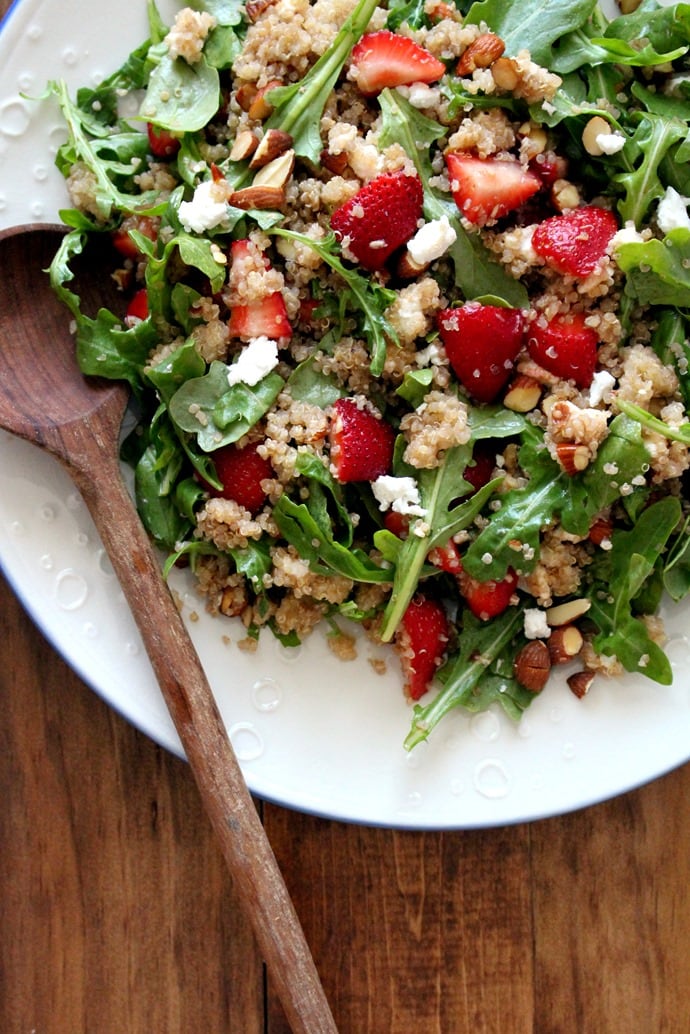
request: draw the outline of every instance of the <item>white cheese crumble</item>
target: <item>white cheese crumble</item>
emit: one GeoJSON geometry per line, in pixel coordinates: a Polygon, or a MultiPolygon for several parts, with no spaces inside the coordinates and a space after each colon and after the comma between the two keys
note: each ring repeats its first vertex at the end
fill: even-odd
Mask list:
{"type": "Polygon", "coordinates": [[[626,141],[624,135],[617,131],[607,133],[601,133],[596,136],[595,141],[596,144],[605,155],[612,155],[618,153],[624,146],[626,141]]]}
{"type": "Polygon", "coordinates": [[[441,93],[439,89],[420,82],[407,85],[400,85],[396,87],[396,91],[406,98],[411,105],[419,110],[423,110],[437,106],[441,98],[441,93]]]}
{"type": "Polygon", "coordinates": [[[690,198],[682,197],[673,187],[668,186],[664,195],[659,202],[657,210],[657,223],[664,234],[678,228],[690,229],[690,219],[687,208],[690,198]]]}
{"type": "Polygon", "coordinates": [[[607,392],[611,390],[615,384],[615,378],[607,371],[599,371],[594,374],[589,390],[589,405],[593,407],[599,404],[603,399],[607,392]]]}
{"type": "Polygon", "coordinates": [[[226,221],[228,210],[228,206],[223,187],[218,187],[214,180],[205,180],[196,186],[192,200],[180,202],[179,211],[179,218],[186,232],[201,234],[220,225],[226,221]]]}
{"type": "Polygon", "coordinates": [[[526,608],[524,612],[524,634],[527,639],[533,639],[548,638],[552,632],[548,625],[545,612],[538,608],[526,608]]]}
{"type": "Polygon", "coordinates": [[[610,251],[615,251],[618,246],[630,243],[640,243],[644,241],[643,236],[638,232],[633,221],[627,221],[623,228],[618,230],[612,239],[610,247],[610,251]]]}
{"type": "Polygon", "coordinates": [[[421,507],[419,491],[416,481],[411,477],[397,477],[390,475],[380,475],[372,484],[372,490],[381,511],[391,510],[397,513],[422,517],[426,516],[426,510],[421,507]]]}
{"type": "Polygon", "coordinates": [[[265,336],[260,336],[249,341],[234,364],[228,367],[227,380],[231,387],[240,382],[250,386],[255,385],[277,366],[279,361],[277,343],[265,336]]]}
{"type": "Polygon", "coordinates": [[[441,257],[456,240],[457,234],[454,228],[450,225],[448,217],[444,215],[439,219],[427,223],[418,230],[412,239],[408,242],[407,249],[414,262],[421,266],[425,266],[436,259],[441,257]]]}

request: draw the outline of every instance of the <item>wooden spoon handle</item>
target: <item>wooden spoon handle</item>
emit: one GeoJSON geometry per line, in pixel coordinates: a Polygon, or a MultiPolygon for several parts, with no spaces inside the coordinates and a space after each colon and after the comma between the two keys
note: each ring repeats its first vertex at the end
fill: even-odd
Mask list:
{"type": "Polygon", "coordinates": [[[83,465],[91,470],[87,475],[71,467],[69,471],[82,492],[138,626],[160,686],[236,887],[294,1034],[337,1034],[337,1030],[296,912],[232,748],[208,682],[173,599],[162,577],[158,562],[114,461],[110,464],[94,440],[93,449],[101,457],[83,465]],[[93,472],[96,462],[101,463],[100,474],[94,481],[93,472]]]}

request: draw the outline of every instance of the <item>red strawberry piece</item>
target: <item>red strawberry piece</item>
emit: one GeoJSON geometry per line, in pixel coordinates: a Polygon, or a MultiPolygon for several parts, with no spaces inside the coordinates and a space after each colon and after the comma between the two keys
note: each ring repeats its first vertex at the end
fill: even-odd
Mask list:
{"type": "Polygon", "coordinates": [[[168,130],[155,126],[151,123],[147,123],[147,133],[151,152],[154,157],[161,158],[169,158],[174,156],[180,148],[181,144],[180,138],[176,136],[168,130]]]}
{"type": "Polygon", "coordinates": [[[501,580],[494,580],[480,581],[470,576],[463,570],[459,573],[458,578],[459,589],[469,608],[474,615],[481,620],[488,620],[501,614],[509,606],[518,581],[518,576],[513,569],[509,568],[505,577],[501,580]]]}
{"type": "Polygon", "coordinates": [[[462,570],[462,564],[459,550],[456,543],[451,539],[442,546],[435,547],[429,553],[427,558],[429,562],[438,567],[445,572],[454,575],[459,575],[462,570]]]}
{"type": "Polygon", "coordinates": [[[389,510],[384,514],[383,522],[386,529],[399,538],[405,539],[409,532],[409,516],[393,510],[389,510]]]}
{"type": "Polygon", "coordinates": [[[116,250],[124,257],[135,261],[141,258],[141,253],[129,234],[129,230],[136,230],[154,242],[157,237],[157,224],[151,217],[145,216],[133,215],[125,217],[119,227],[112,232],[111,239],[116,250]]]}
{"type": "Polygon", "coordinates": [[[480,158],[465,152],[450,152],[445,156],[453,197],[462,215],[471,223],[481,226],[498,219],[522,205],[542,187],[542,181],[536,173],[526,168],[517,159],[480,158]]]}
{"type": "Polygon", "coordinates": [[[536,227],[532,239],[533,250],[558,272],[575,277],[586,277],[594,271],[606,253],[609,243],[618,229],[617,219],[611,211],[595,206],[587,206],[570,210],[545,220],[536,227]]]}
{"type": "Polygon", "coordinates": [[[255,302],[232,306],[228,327],[231,336],[247,341],[260,336],[265,336],[273,340],[291,337],[292,328],[288,318],[285,302],[281,293],[276,291],[255,302]]]}
{"type": "Polygon", "coordinates": [[[376,95],[384,88],[421,82],[429,84],[440,79],[446,72],[446,66],[427,50],[408,37],[401,36],[388,30],[365,34],[353,48],[351,56],[351,65],[355,72],[355,79],[360,92],[366,96],[376,95]]]}
{"type": "Polygon", "coordinates": [[[134,294],[127,307],[125,316],[125,320],[128,325],[132,325],[134,322],[143,320],[147,318],[149,313],[147,292],[145,288],[141,288],[134,294]]]}
{"type": "Polygon", "coordinates": [[[585,388],[590,387],[596,367],[599,338],[596,332],[585,324],[585,313],[573,313],[565,315],[559,315],[548,321],[543,317],[538,317],[529,328],[527,345],[530,356],[542,367],[549,372],[565,380],[573,380],[578,387],[585,388]]]}
{"type": "Polygon", "coordinates": [[[274,477],[274,472],[270,462],[259,454],[257,443],[247,445],[240,449],[235,443],[224,446],[215,451],[212,456],[218,478],[223,487],[221,491],[210,487],[211,495],[235,501],[253,514],[257,513],[263,506],[267,498],[260,482],[274,477]]]}
{"type": "Polygon", "coordinates": [[[410,239],[416,231],[422,214],[423,188],[419,176],[398,172],[381,174],[364,186],[349,200],[334,211],[331,217],[331,226],[336,235],[347,247],[347,251],[365,268],[372,271],[382,268],[389,256],[399,247],[410,239]]]}
{"type": "Polygon", "coordinates": [[[545,187],[552,187],[556,180],[565,178],[568,170],[568,165],[567,160],[553,151],[547,150],[535,156],[529,163],[529,167],[540,179],[545,187]]]}
{"type": "Polygon", "coordinates": [[[464,479],[470,483],[476,492],[491,480],[496,463],[496,446],[490,442],[482,442],[474,444],[471,463],[466,467],[463,475],[464,479]]]}
{"type": "Polygon", "coordinates": [[[417,700],[428,690],[436,672],[443,660],[449,639],[449,623],[443,606],[436,600],[418,593],[411,601],[404,614],[396,635],[396,646],[400,656],[405,680],[405,693],[412,700],[417,700]]]}
{"type": "Polygon", "coordinates": [[[450,363],[457,377],[473,398],[480,402],[492,402],[509,379],[514,362],[522,347],[524,334],[524,316],[521,310],[487,305],[472,300],[460,307],[443,310],[438,316],[438,328],[450,363]]]}
{"type": "Polygon", "coordinates": [[[335,474],[339,482],[373,481],[380,476],[391,473],[395,433],[391,426],[368,409],[361,406],[353,398],[342,398],[334,403],[330,429],[331,459],[335,474]]]}

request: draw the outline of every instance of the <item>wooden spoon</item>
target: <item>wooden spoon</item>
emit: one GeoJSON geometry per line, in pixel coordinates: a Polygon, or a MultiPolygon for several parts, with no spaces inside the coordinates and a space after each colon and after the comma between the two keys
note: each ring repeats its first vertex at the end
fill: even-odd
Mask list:
{"type": "MultiPolygon", "coordinates": [[[[52,259],[64,229],[33,225],[0,232],[0,358],[0,426],[52,453],[65,466],[84,497],[140,631],[163,694],[241,900],[294,1034],[338,1034],[295,910],[230,743],[207,680],[121,476],[118,455],[120,426],[129,391],[123,384],[82,377],[76,363],[69,313],[54,295],[44,271],[52,259]]],[[[110,274],[105,261],[91,260],[78,280],[85,311],[92,312],[108,301],[110,274]]]]}

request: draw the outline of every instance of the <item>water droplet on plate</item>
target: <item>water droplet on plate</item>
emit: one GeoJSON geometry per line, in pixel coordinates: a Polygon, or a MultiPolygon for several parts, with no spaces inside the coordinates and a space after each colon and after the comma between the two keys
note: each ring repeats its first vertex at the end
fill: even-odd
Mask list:
{"type": "Polygon", "coordinates": [[[239,761],[251,761],[259,757],[264,752],[264,742],[256,729],[251,723],[243,722],[232,726],[229,731],[229,736],[236,755],[239,761]]]}
{"type": "Polygon", "coordinates": [[[41,38],[43,34],[43,30],[41,26],[36,23],[31,23],[26,30],[26,37],[32,41],[37,41],[41,38]]]}
{"type": "Polygon", "coordinates": [[[476,766],[474,774],[474,784],[477,791],[484,796],[491,799],[498,799],[507,796],[510,788],[510,779],[503,765],[500,761],[492,759],[486,759],[476,766]]]}
{"type": "Polygon", "coordinates": [[[256,708],[262,712],[270,712],[276,710],[282,701],[283,697],[283,692],[282,688],[278,682],[269,676],[258,680],[252,686],[252,700],[256,708]]]}
{"type": "Polygon", "coordinates": [[[0,105],[0,131],[7,136],[14,137],[22,136],[27,129],[30,122],[30,115],[24,103],[18,100],[10,100],[0,105]]]}
{"type": "Polygon", "coordinates": [[[52,522],[57,517],[57,511],[54,505],[50,504],[44,504],[39,509],[39,517],[46,522],[52,522]]]}
{"type": "Polygon", "coordinates": [[[141,653],[140,646],[137,642],[130,641],[126,643],[125,647],[125,651],[128,656],[132,657],[136,657],[141,653]]]}
{"type": "Polygon", "coordinates": [[[86,638],[95,639],[98,635],[98,630],[97,626],[90,622],[87,622],[83,627],[83,632],[86,638]]]}
{"type": "Polygon", "coordinates": [[[44,570],[49,571],[53,569],[54,563],[53,557],[49,554],[43,554],[40,559],[40,565],[44,570]]]}
{"type": "Polygon", "coordinates": [[[88,585],[82,575],[72,569],[66,568],[57,575],[55,585],[56,598],[59,606],[66,611],[76,610],[84,604],[88,596],[88,585]]]}
{"type": "Polygon", "coordinates": [[[471,729],[474,736],[478,739],[484,742],[491,742],[497,739],[500,734],[500,724],[497,715],[492,712],[488,711],[474,715],[470,722],[471,729]]]}
{"type": "Polygon", "coordinates": [[[575,744],[571,742],[567,742],[563,744],[562,751],[562,755],[565,760],[571,760],[575,758],[576,752],[575,744]]]}

